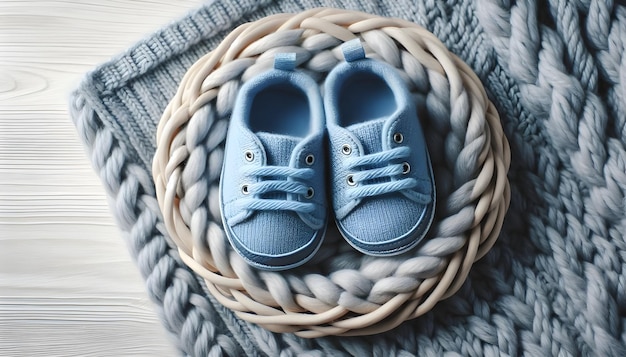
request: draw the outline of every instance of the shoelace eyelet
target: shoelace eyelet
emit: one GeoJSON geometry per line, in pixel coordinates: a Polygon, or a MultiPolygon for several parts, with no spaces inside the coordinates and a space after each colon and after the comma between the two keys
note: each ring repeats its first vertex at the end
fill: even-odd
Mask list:
{"type": "Polygon", "coordinates": [[[254,157],[254,153],[253,152],[248,150],[249,151],[245,151],[244,156],[246,161],[250,162],[253,161],[254,157]]]}
{"type": "Polygon", "coordinates": [[[353,186],[357,185],[356,184],[356,181],[354,181],[353,175],[348,175],[346,179],[348,185],[353,186]]]}
{"type": "Polygon", "coordinates": [[[243,184],[241,187],[241,191],[244,195],[248,195],[250,193],[249,190],[249,186],[247,184],[243,184]]]}
{"type": "Polygon", "coordinates": [[[311,187],[310,186],[307,190],[305,197],[305,198],[310,199],[314,196],[314,189],[311,187]]]}
{"type": "Polygon", "coordinates": [[[402,165],[402,174],[405,175],[409,173],[411,169],[410,164],[407,162],[403,162],[402,165]]]}
{"type": "Polygon", "coordinates": [[[399,133],[395,133],[393,136],[393,138],[394,142],[398,144],[402,143],[404,138],[403,139],[403,134],[399,133]]]}
{"type": "Polygon", "coordinates": [[[309,166],[313,165],[314,161],[315,163],[315,158],[313,154],[310,154],[305,157],[305,163],[309,166]]]}
{"type": "Polygon", "coordinates": [[[352,151],[352,150],[349,144],[344,144],[341,149],[343,154],[346,155],[350,155],[352,151]]]}

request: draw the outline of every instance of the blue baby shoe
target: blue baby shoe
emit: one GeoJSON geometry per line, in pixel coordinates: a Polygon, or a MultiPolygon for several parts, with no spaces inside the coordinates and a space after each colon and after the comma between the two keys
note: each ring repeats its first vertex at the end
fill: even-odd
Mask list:
{"type": "Polygon", "coordinates": [[[383,62],[365,58],[365,51],[357,38],[345,43],[342,48],[346,61],[333,69],[326,78],[324,100],[330,146],[329,150],[333,208],[337,225],[344,238],[358,250],[368,255],[385,256],[400,254],[415,246],[427,233],[434,217],[435,191],[432,169],[422,129],[416,114],[416,106],[404,81],[394,68],[383,62]]]}
{"type": "Polygon", "coordinates": [[[243,85],[238,94],[227,136],[220,186],[220,200],[222,219],[227,236],[234,249],[252,266],[267,270],[283,270],[297,267],[311,258],[319,248],[325,234],[327,219],[325,179],[325,123],[323,105],[317,82],[304,74],[294,71],[296,54],[277,54],[274,61],[274,68],[251,79],[243,85]]]}

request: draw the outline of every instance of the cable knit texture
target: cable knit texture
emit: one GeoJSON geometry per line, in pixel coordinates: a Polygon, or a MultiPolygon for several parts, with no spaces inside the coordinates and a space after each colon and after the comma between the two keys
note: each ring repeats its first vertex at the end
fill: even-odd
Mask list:
{"type": "MultiPolygon", "coordinates": [[[[72,97],[70,107],[73,120],[111,200],[112,209],[146,283],[149,294],[182,353],[193,356],[249,355],[292,356],[353,356],[472,355],[564,355],[626,356],[626,107],[626,61],[623,56],[626,38],[626,7],[614,0],[568,0],[386,1],[237,1],[215,0],[142,41],[127,52],[89,74],[72,97]],[[304,339],[292,334],[276,334],[241,320],[207,293],[204,283],[182,261],[169,238],[158,205],[150,170],[158,121],[185,72],[200,57],[217,46],[235,25],[280,12],[296,12],[319,6],[346,8],[413,21],[430,30],[475,71],[500,112],[503,127],[511,145],[511,205],[498,242],[484,258],[475,264],[460,290],[425,314],[389,332],[369,337],[331,337],[304,339]]],[[[224,137],[227,123],[216,118],[208,136],[224,137]]],[[[212,150],[206,165],[221,163],[221,150],[212,150]]],[[[197,185],[197,197],[205,197],[207,186],[197,185]]],[[[434,153],[433,162],[447,159],[445,153],[434,153]]],[[[428,104],[445,112],[447,103],[428,104]]],[[[451,185],[451,177],[439,182],[441,186],[451,185]]],[[[219,177],[219,167],[206,170],[219,177]]],[[[441,83],[431,83],[432,90],[438,90],[441,83]]]]}

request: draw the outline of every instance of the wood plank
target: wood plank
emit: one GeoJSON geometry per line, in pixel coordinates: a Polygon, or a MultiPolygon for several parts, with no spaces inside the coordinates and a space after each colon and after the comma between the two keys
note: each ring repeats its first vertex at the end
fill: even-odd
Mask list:
{"type": "Polygon", "coordinates": [[[44,1],[2,0],[0,7],[0,356],[170,356],[176,353],[172,343],[162,327],[146,294],[144,284],[112,219],[102,185],[94,172],[67,112],[68,95],[86,72],[124,50],[137,41],[200,4],[200,0],[167,1],[163,0],[90,0],[44,1]]]}

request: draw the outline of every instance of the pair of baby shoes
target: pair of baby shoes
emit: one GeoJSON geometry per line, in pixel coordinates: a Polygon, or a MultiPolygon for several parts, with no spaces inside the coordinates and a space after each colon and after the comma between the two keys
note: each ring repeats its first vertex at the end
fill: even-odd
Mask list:
{"type": "Polygon", "coordinates": [[[379,256],[400,254],[415,246],[425,236],[434,216],[435,194],[432,168],[413,100],[402,78],[394,68],[383,62],[367,58],[359,39],[344,43],[342,49],[346,61],[335,67],[325,79],[323,100],[316,82],[304,73],[295,71],[296,54],[279,54],[275,56],[274,68],[251,79],[243,85],[238,94],[227,137],[220,186],[220,203],[225,232],[234,249],[251,265],[264,270],[283,270],[299,266],[311,258],[319,249],[326,231],[330,208],[340,232],[353,247],[365,254],[379,256]]]}

